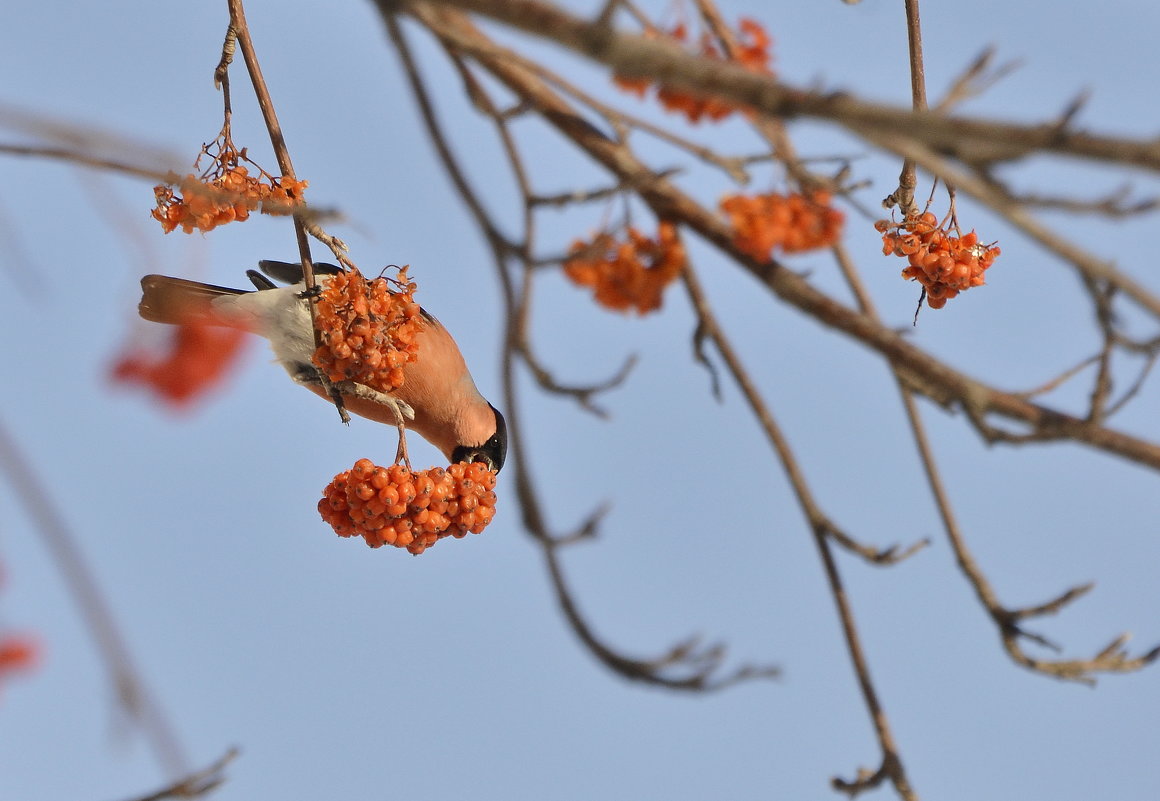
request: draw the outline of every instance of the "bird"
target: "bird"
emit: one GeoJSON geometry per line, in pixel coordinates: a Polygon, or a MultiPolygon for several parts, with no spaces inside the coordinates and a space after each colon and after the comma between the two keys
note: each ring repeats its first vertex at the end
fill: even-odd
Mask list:
{"type": "MultiPolygon", "coordinates": [[[[507,456],[507,428],[503,414],[480,394],[457,343],[444,326],[426,310],[420,308],[416,360],[403,366],[404,383],[385,397],[377,393],[343,395],[343,404],[350,412],[377,422],[406,425],[436,447],[453,463],[481,461],[498,474],[507,456]],[[398,410],[401,401],[402,421],[398,410]]],[[[320,371],[312,362],[315,340],[300,263],[261,260],[258,271],[246,270],[255,290],[237,289],[157,274],[146,275],[141,279],[142,297],[137,310],[144,320],[177,325],[192,321],[250,331],[268,339],[277,360],[295,381],[326,400],[332,400],[320,371]],[[280,286],[267,275],[287,285],[280,286]]],[[[314,263],[320,286],[344,270],[334,264],[314,263]]]]}

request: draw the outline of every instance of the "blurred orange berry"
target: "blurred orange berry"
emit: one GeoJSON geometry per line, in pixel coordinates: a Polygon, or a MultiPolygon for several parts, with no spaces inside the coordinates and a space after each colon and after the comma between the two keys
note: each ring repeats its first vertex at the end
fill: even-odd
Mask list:
{"type": "Polygon", "coordinates": [[[844,219],[842,212],[832,207],[829,193],[816,191],[808,195],[799,194],[730,195],[721,199],[720,206],[728,217],[734,234],[735,247],[757,260],[762,261],[769,259],[774,249],[789,254],[804,252],[833,245],[840,236],[844,219]]]}
{"type": "Polygon", "coordinates": [[[192,322],[175,326],[168,332],[169,338],[166,352],[157,353],[135,348],[124,353],[112,367],[110,376],[114,383],[138,384],[148,387],[161,399],[174,406],[185,406],[220,383],[239,359],[245,340],[245,332],[236,329],[220,328],[192,322]]]}
{"type": "MultiPolygon", "coordinates": [[[[703,57],[718,61],[732,61],[755,73],[771,75],[769,48],[772,40],[762,26],[753,19],[741,18],[734,40],[734,51],[731,57],[725,57],[713,36],[706,32],[701,35],[697,53],[703,57]]],[[[684,114],[690,122],[697,123],[704,119],[715,121],[723,119],[737,110],[737,106],[715,98],[695,96],[669,86],[661,85],[657,87],[657,99],[665,110],[684,114]]],[[[631,78],[613,74],[613,81],[621,89],[643,98],[651,82],[648,78],[631,78]]],[[[644,33],[647,38],[662,36],[678,42],[686,42],[688,34],[685,23],[677,23],[665,33],[652,27],[644,33]]]]}
{"type": "Polygon", "coordinates": [[[9,634],[0,639],[0,676],[6,673],[21,670],[28,670],[34,668],[39,660],[41,649],[37,640],[29,635],[19,634],[9,634]]]}
{"type": "MultiPolygon", "coordinates": [[[[0,635],[0,679],[5,679],[11,674],[28,671],[36,667],[40,660],[42,650],[38,639],[28,634],[9,634],[0,635]]],[[[3,575],[0,571],[0,583],[3,579],[3,575]]]]}
{"type": "Polygon", "coordinates": [[[593,287],[595,302],[609,309],[621,311],[635,310],[641,315],[661,308],[663,289],[678,276],[684,265],[686,256],[675,224],[661,220],[655,240],[630,227],[627,231],[627,239],[619,241],[611,233],[599,233],[589,242],[577,240],[571,248],[571,255],[563,264],[565,274],[575,285],[593,287]]]}

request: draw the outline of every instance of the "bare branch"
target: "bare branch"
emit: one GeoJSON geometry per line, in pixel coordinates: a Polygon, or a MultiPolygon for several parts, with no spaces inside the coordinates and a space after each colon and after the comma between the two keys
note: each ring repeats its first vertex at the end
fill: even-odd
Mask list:
{"type": "Polygon", "coordinates": [[[893,106],[862,101],[847,94],[804,91],[751,72],[739,66],[691,55],[672,43],[623,33],[585,20],[537,0],[433,0],[438,3],[480,13],[537,36],[547,38],[602,63],[626,77],[651,77],[660,75],[675,88],[713,96],[781,118],[803,116],[830,120],[858,132],[873,131],[879,138],[904,137],[965,162],[992,162],[1013,160],[1041,151],[1156,171],[1160,169],[1160,138],[1137,140],[1068,130],[1068,115],[1050,124],[1029,126],[978,118],[944,115],[934,111],[914,112],[893,106]]]}
{"type": "MultiPolygon", "coordinates": [[[[465,18],[447,12],[437,13],[427,5],[412,5],[411,12],[437,30],[439,36],[474,56],[512,89],[535,104],[546,120],[622,180],[635,180],[642,198],[651,205],[658,217],[680,220],[754,275],[776,295],[821,322],[850,336],[853,340],[882,354],[904,377],[908,387],[944,405],[959,405],[977,420],[990,413],[1012,419],[1057,438],[1063,436],[1156,468],[1160,468],[1160,445],[1029,402],[964,375],[910,343],[896,331],[871,318],[842,305],[812,286],[806,279],[772,261],[758,261],[738,249],[725,222],[667,181],[661,180],[622,145],[600,134],[533,76],[513,64],[506,51],[487,40],[465,18]]],[[[922,165],[926,154],[915,158],[922,165]]]]}
{"type": "Polygon", "coordinates": [[[225,782],[224,770],[239,754],[237,749],[231,748],[226,754],[204,769],[191,774],[161,789],[131,801],[163,801],[167,799],[196,798],[207,796],[219,787],[225,782]]]}
{"type": "MultiPolygon", "coordinates": [[[[507,311],[508,324],[503,355],[503,382],[513,467],[524,526],[542,548],[557,600],[568,624],[585,647],[610,670],[627,679],[676,690],[703,692],[722,689],[743,680],[777,677],[777,667],[743,665],[721,676],[725,651],[719,644],[700,650],[693,639],[683,641],[661,656],[649,658],[628,656],[612,648],[599,637],[583,615],[565,577],[558,552],[561,547],[595,536],[601,512],[594,513],[574,534],[553,535],[545,518],[524,447],[521,409],[515,376],[521,333],[528,307],[526,298],[534,270],[525,262],[522,286],[518,287],[507,269],[507,260],[514,250],[526,256],[530,251],[526,244],[512,248],[499,233],[480,197],[472,188],[447,141],[398,20],[389,9],[384,9],[384,19],[420,108],[421,115],[439,155],[456,188],[491,245],[507,311]]],[[[531,189],[521,178],[526,209],[530,208],[531,189]]],[[[502,130],[506,119],[498,113],[493,118],[502,130]]],[[[509,157],[518,165],[518,157],[509,144],[509,157]]]]}
{"type": "Polygon", "coordinates": [[[132,656],[125,638],[105,597],[84,558],[78,541],[53,499],[5,426],[0,423],[0,468],[13,488],[15,497],[22,502],[62,576],[109,672],[116,700],[127,716],[139,725],[158,762],[167,773],[177,776],[186,771],[186,759],[171,722],[149,689],[132,656]]]}

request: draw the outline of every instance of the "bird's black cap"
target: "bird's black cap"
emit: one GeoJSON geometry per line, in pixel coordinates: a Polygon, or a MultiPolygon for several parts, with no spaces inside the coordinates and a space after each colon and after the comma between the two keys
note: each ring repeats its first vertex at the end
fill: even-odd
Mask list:
{"type": "Polygon", "coordinates": [[[466,462],[482,462],[486,464],[497,473],[501,470],[506,459],[507,449],[507,433],[506,422],[501,412],[489,404],[495,416],[496,429],[494,434],[482,445],[472,446],[458,446],[452,453],[451,463],[466,462]]]}

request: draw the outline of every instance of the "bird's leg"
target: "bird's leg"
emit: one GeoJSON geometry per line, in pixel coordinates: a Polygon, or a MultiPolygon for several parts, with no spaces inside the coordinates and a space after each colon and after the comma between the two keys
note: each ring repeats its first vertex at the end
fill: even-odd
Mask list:
{"type": "Polygon", "coordinates": [[[405,420],[403,410],[404,406],[410,414],[412,420],[415,412],[406,404],[396,398],[391,397],[391,407],[395,413],[397,427],[399,438],[394,463],[403,463],[410,471],[411,467],[406,441],[406,435],[405,420]]]}
{"type": "Polygon", "coordinates": [[[326,390],[340,416],[341,423],[349,425],[351,418],[349,413],[346,409],[342,394],[333,383],[323,375],[322,383],[326,390]]]}
{"type": "Polygon", "coordinates": [[[378,391],[367,386],[353,381],[347,380],[333,383],[334,388],[343,395],[349,395],[376,403],[391,409],[400,426],[404,425],[405,420],[414,419],[414,411],[408,404],[389,394],[378,391]]]}
{"type": "Polygon", "coordinates": [[[397,424],[399,436],[395,459],[396,464],[401,462],[409,469],[411,469],[411,465],[406,444],[405,427],[401,417],[400,417],[397,424]]]}
{"type": "Polygon", "coordinates": [[[312,365],[298,364],[296,370],[291,371],[292,380],[300,384],[314,384],[321,385],[325,390],[327,395],[333,402],[340,416],[340,420],[345,424],[349,424],[351,418],[345,407],[343,400],[343,390],[336,384],[332,382],[320,371],[312,365]]]}

